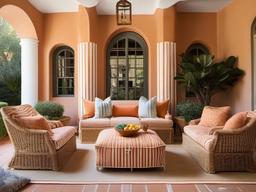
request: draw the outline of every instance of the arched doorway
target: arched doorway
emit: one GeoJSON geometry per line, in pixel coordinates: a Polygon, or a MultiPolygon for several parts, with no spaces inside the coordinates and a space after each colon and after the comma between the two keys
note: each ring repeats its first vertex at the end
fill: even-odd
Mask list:
{"type": "Polygon", "coordinates": [[[110,42],[107,51],[107,69],[106,73],[107,81],[107,95],[111,96],[113,100],[137,100],[141,96],[148,96],[148,48],[146,43],[144,39],[138,34],[134,32],[124,32],[115,36],[110,42]]]}
{"type": "Polygon", "coordinates": [[[0,8],[0,14],[7,22],[11,24],[17,33],[18,37],[20,38],[21,52],[21,104],[28,104],[35,105],[38,100],[38,37],[34,25],[29,16],[23,9],[17,6],[13,5],[6,5],[0,8]]]}
{"type": "Polygon", "coordinates": [[[21,54],[20,39],[17,35],[15,30],[10,23],[7,22],[4,18],[0,16],[0,101],[6,102],[10,105],[17,105],[21,103],[21,54]]]}
{"type": "Polygon", "coordinates": [[[252,24],[251,29],[251,39],[252,53],[251,51],[252,56],[252,60],[251,64],[252,62],[251,68],[252,66],[252,79],[251,77],[252,81],[252,110],[255,110],[256,108],[256,18],[255,18],[252,24]]]}

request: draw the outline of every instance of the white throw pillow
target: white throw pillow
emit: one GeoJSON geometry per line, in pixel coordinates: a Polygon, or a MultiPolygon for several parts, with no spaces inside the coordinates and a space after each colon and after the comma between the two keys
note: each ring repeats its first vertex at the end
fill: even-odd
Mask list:
{"type": "Polygon", "coordinates": [[[93,117],[98,118],[102,118],[111,117],[112,115],[112,105],[111,98],[109,97],[104,100],[104,101],[96,97],[95,100],[95,116],[93,117]]]}
{"type": "Polygon", "coordinates": [[[153,118],[157,117],[157,108],[156,110],[157,102],[157,98],[156,96],[150,99],[151,100],[147,100],[147,98],[143,97],[142,95],[139,100],[139,117],[144,118],[153,118]]]}

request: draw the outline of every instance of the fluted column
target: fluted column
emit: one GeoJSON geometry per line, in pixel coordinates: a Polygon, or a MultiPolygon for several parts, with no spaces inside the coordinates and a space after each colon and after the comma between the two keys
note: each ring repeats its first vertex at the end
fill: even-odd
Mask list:
{"type": "Polygon", "coordinates": [[[21,103],[24,104],[31,104],[33,107],[38,101],[38,40],[31,38],[21,38],[20,42],[21,48],[21,103]]]}
{"type": "Polygon", "coordinates": [[[79,70],[78,77],[78,105],[79,115],[83,114],[83,99],[94,100],[97,94],[97,44],[92,42],[80,42],[78,46],[78,72],[79,70]]]}
{"type": "Polygon", "coordinates": [[[171,105],[171,113],[174,114],[176,105],[176,83],[174,79],[176,75],[176,44],[177,43],[165,41],[167,42],[161,42],[157,43],[157,97],[159,101],[170,99],[171,105]]]}

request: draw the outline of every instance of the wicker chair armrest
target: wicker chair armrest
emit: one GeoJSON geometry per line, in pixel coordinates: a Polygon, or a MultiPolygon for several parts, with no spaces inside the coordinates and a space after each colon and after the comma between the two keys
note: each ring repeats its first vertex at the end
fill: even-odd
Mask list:
{"type": "Polygon", "coordinates": [[[201,119],[202,118],[197,118],[199,119],[194,119],[189,122],[189,125],[198,125],[201,119]]]}
{"type": "Polygon", "coordinates": [[[216,141],[215,152],[221,153],[242,152],[248,152],[252,150],[255,144],[256,128],[255,130],[256,123],[256,119],[251,119],[246,125],[238,129],[230,130],[220,129],[216,130],[213,134],[217,139],[216,141]]]}
{"type": "Polygon", "coordinates": [[[63,125],[61,121],[57,120],[47,120],[48,123],[52,129],[60,127],[63,127],[63,125]]]}
{"type": "Polygon", "coordinates": [[[215,127],[214,127],[210,130],[209,135],[213,135],[216,131],[221,130],[222,130],[224,126],[217,126],[215,127]]]}

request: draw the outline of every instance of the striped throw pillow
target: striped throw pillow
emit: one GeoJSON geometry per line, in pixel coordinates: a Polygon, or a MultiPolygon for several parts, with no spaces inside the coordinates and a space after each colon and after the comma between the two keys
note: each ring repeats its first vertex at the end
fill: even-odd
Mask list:
{"type": "Polygon", "coordinates": [[[93,117],[98,118],[102,118],[111,117],[112,115],[112,105],[111,98],[109,97],[104,100],[104,101],[96,97],[95,100],[95,116],[93,117]]]}
{"type": "Polygon", "coordinates": [[[149,100],[148,101],[146,97],[141,96],[139,100],[139,117],[144,118],[153,118],[157,117],[157,112],[156,108],[157,104],[157,97],[154,97],[149,100]]]}

